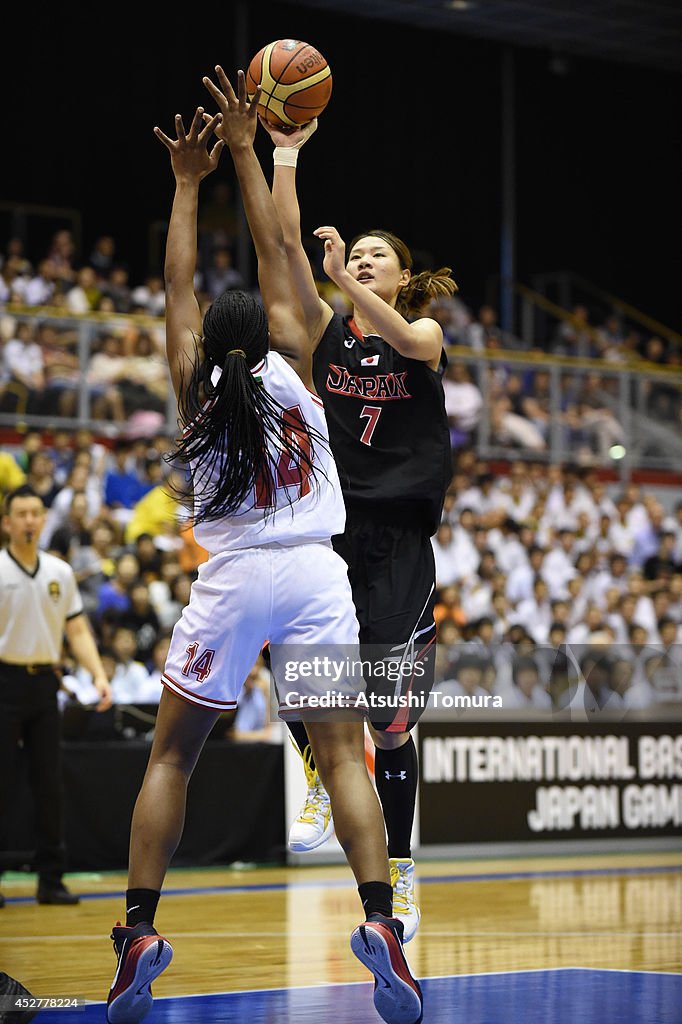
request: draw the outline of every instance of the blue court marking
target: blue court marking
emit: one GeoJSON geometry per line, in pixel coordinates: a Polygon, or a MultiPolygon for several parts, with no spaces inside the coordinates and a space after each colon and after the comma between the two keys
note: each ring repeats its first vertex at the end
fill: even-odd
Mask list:
{"type": "MultiPolygon", "coordinates": [[[[421,982],[425,1001],[424,1024],[599,1024],[679,1024],[682,1020],[682,975],[573,968],[508,973],[471,975],[426,979],[421,982]]],[[[354,984],[216,994],[158,999],[145,1020],[146,1024],[239,1024],[319,1024],[334,1021],[340,1024],[380,1024],[372,1003],[372,984],[354,984]]],[[[103,1004],[91,1004],[78,1011],[44,1011],[39,1018],[42,1024],[103,1024],[103,1004]]]]}
{"type": "MultiPolygon", "coordinates": [[[[682,873],[682,864],[644,867],[614,867],[506,872],[416,877],[420,885],[450,883],[457,884],[471,882],[505,881],[612,876],[627,876],[682,873]]],[[[353,879],[335,879],[337,880],[302,881],[229,885],[201,887],[169,887],[163,889],[163,896],[232,894],[338,888],[356,888],[353,879]]],[[[121,890],[79,894],[82,901],[120,898],[125,892],[121,890]]],[[[6,895],[6,903],[21,904],[34,902],[34,896],[22,896],[14,897],[6,895]]]]}

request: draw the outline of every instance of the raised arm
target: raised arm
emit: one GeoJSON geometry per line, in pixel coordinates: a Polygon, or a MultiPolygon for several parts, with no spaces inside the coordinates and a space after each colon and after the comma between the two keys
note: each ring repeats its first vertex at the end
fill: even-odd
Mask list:
{"type": "Polygon", "coordinates": [[[199,185],[202,179],[216,168],[223,145],[220,140],[208,151],[207,142],[219,120],[219,115],[205,120],[203,108],[198,107],[188,134],[180,115],[175,116],[176,141],[169,138],[157,126],[153,131],[169,151],[176,184],[167,240],[164,271],[166,298],[166,350],[174,391],[179,394],[182,380],[190,376],[192,364],[196,358],[202,327],[202,318],[194,290],[194,279],[197,257],[197,220],[199,185]]]}
{"type": "Polygon", "coordinates": [[[249,104],[247,99],[244,72],[238,71],[238,91],[236,95],[222,68],[215,67],[220,89],[208,78],[204,78],[204,83],[218,105],[222,119],[215,128],[216,133],[229,147],[238,177],[246,215],[257,255],[259,285],[269,323],[271,347],[289,359],[306,384],[312,387],[312,358],[307,328],[302,308],[292,285],[282,231],[271,193],[253,148],[253,141],[257,124],[258,93],[249,104]]]}
{"type": "Polygon", "coordinates": [[[410,323],[390,304],[362,284],[346,269],[345,256],[345,245],[335,227],[325,226],[315,230],[314,234],[324,242],[324,270],[331,279],[348,297],[357,311],[370,322],[377,333],[403,356],[425,362],[434,370],[438,367],[441,357],[443,334],[440,325],[434,319],[425,317],[410,323]]]}
{"type": "Polygon", "coordinates": [[[275,146],[272,194],[281,225],[292,279],[302,305],[313,350],[319,342],[333,314],[333,310],[319,295],[309,260],[301,240],[300,211],[296,186],[296,166],[300,149],[317,128],[317,118],[304,126],[289,133],[271,126],[261,117],[261,123],[270,136],[275,146]]]}

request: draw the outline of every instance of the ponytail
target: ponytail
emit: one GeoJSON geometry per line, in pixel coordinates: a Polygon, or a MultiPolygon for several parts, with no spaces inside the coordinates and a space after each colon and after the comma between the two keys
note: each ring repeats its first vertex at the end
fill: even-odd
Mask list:
{"type": "Polygon", "coordinates": [[[452,276],[452,270],[446,266],[434,271],[427,270],[414,275],[399,293],[396,305],[396,310],[406,317],[414,316],[422,313],[427,304],[436,299],[450,297],[458,291],[458,287],[452,276]]]}

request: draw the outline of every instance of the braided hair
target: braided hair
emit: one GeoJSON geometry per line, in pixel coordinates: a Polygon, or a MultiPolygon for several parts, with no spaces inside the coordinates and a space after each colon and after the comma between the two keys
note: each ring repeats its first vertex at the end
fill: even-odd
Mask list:
{"type": "MultiPolygon", "coordinates": [[[[314,479],[314,442],[326,440],[300,417],[286,409],[265,390],[260,379],[250,369],[264,359],[269,349],[268,321],[264,306],[248,293],[231,289],[220,295],[206,311],[203,321],[203,359],[198,344],[189,380],[181,383],[179,399],[179,422],[182,432],[175,456],[183,465],[191,466],[195,496],[199,497],[194,518],[195,524],[221,519],[236,514],[256,487],[270,498],[266,515],[274,512],[277,502],[277,485],[268,448],[272,442],[310,478],[314,479]],[[293,429],[283,430],[284,421],[293,429]]],[[[290,507],[294,501],[285,485],[285,494],[290,507]]]]}
{"type": "MultiPolygon", "coordinates": [[[[432,300],[451,296],[460,289],[452,277],[452,270],[448,267],[443,267],[436,270],[425,270],[411,277],[408,283],[401,289],[396,302],[396,310],[407,318],[421,313],[426,305],[432,300]]],[[[371,229],[356,236],[351,242],[348,248],[349,253],[361,238],[376,237],[385,242],[394,252],[398,259],[401,269],[412,270],[413,262],[411,253],[407,245],[393,233],[380,229],[371,229]]]]}

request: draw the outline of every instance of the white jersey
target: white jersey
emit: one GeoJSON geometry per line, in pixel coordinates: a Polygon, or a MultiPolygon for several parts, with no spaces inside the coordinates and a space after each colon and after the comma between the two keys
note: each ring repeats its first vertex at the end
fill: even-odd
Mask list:
{"type": "Polygon", "coordinates": [[[36,570],[32,574],[16,561],[6,549],[0,552],[0,660],[17,664],[36,664],[59,663],[61,656],[65,621],[82,613],[83,608],[75,577],[71,567],[59,558],[44,552],[39,554],[36,570]]]}
{"type": "MultiPolygon", "coordinates": [[[[295,439],[295,424],[302,419],[322,440],[313,440],[312,457],[314,472],[311,476],[303,465],[294,463],[273,441],[270,447],[272,477],[277,487],[276,506],[273,513],[274,496],[267,493],[264,485],[258,486],[236,513],[228,517],[201,522],[193,528],[196,539],[210,554],[271,544],[287,546],[328,541],[333,535],[342,533],[345,526],[345,510],[336,466],[329,447],[328,429],[322,402],[317,395],[307,389],[294,369],[277,352],[269,352],[266,358],[250,371],[261,379],[266,390],[285,410],[292,412],[290,421],[283,413],[281,429],[295,439]]],[[[201,509],[202,469],[192,464],[195,514],[201,509]]],[[[212,472],[208,482],[212,482],[221,471],[218,465],[212,472]]]]}

